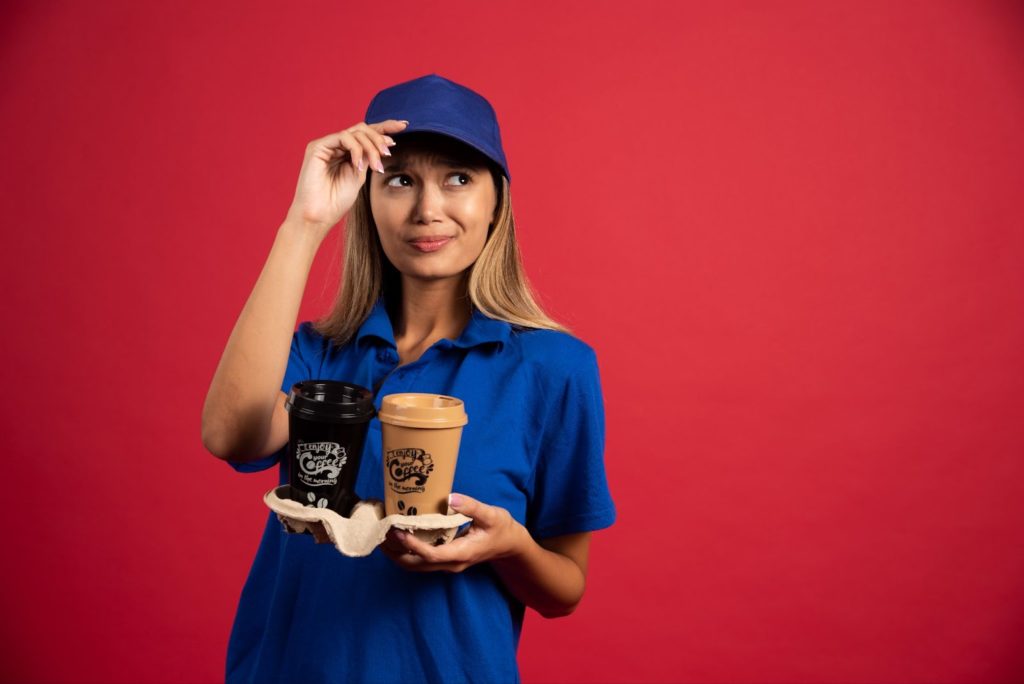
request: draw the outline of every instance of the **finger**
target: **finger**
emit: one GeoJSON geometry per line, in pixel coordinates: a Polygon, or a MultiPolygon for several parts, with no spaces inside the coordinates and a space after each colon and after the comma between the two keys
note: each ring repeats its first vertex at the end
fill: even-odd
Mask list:
{"type": "Polygon", "coordinates": [[[386,541],[380,544],[379,547],[386,555],[392,556],[396,556],[408,553],[408,550],[396,543],[391,543],[386,541]]]}
{"type": "Polygon", "coordinates": [[[404,570],[416,572],[429,572],[435,569],[433,565],[428,563],[414,553],[399,545],[397,552],[394,547],[381,544],[379,548],[393,562],[404,570]]]}
{"type": "Polygon", "coordinates": [[[346,130],[334,134],[318,141],[322,146],[330,150],[332,156],[339,155],[342,162],[347,157],[356,171],[362,171],[362,145],[353,135],[351,130],[346,130]]]}
{"type": "MultiPolygon", "coordinates": [[[[474,564],[470,561],[460,560],[439,561],[429,560],[403,547],[397,553],[393,548],[382,543],[379,548],[390,559],[405,570],[413,572],[435,572],[439,571],[454,572],[460,572],[474,564]]],[[[433,547],[426,545],[428,549],[433,547]]]]}
{"type": "Polygon", "coordinates": [[[381,160],[381,154],[376,142],[370,136],[365,130],[356,130],[351,133],[361,144],[368,159],[368,167],[382,174],[384,172],[381,160]]]}
{"type": "Polygon", "coordinates": [[[404,120],[389,119],[384,121],[367,124],[369,128],[371,128],[383,134],[390,133],[397,133],[402,131],[408,126],[409,122],[404,120]]]}
{"type": "Polygon", "coordinates": [[[412,558],[414,555],[403,549],[396,550],[394,547],[386,547],[382,545],[378,547],[384,555],[400,565],[404,565],[403,562],[404,557],[412,558]]]}
{"type": "Polygon", "coordinates": [[[424,565],[422,559],[412,555],[386,553],[385,555],[397,566],[404,570],[412,572],[424,572],[429,571],[429,567],[424,565]]]}
{"type": "Polygon", "coordinates": [[[392,558],[399,566],[408,571],[415,572],[436,572],[440,571],[455,572],[460,572],[472,564],[467,562],[432,562],[413,554],[406,554],[402,555],[398,555],[392,558]]]}
{"type": "Polygon", "coordinates": [[[432,572],[436,570],[435,566],[426,562],[422,559],[414,555],[404,555],[396,558],[396,563],[405,570],[412,572],[418,572],[423,573],[428,572],[432,572]]]}
{"type": "Polygon", "coordinates": [[[389,148],[396,144],[393,138],[382,134],[365,125],[362,129],[366,134],[374,143],[381,155],[390,157],[392,154],[389,148]]]}
{"type": "Polygon", "coordinates": [[[317,521],[311,528],[317,544],[330,542],[330,538],[323,524],[317,521]]]}
{"type": "Polygon", "coordinates": [[[390,551],[397,554],[403,554],[409,551],[402,542],[397,534],[395,529],[391,527],[388,531],[384,539],[379,546],[384,550],[390,551]]]}
{"type": "Polygon", "coordinates": [[[486,527],[493,525],[496,521],[497,517],[497,511],[494,507],[483,503],[473,498],[463,494],[452,493],[449,497],[449,505],[452,509],[473,519],[474,523],[486,527]]]}
{"type": "Polygon", "coordinates": [[[459,563],[469,560],[465,542],[459,543],[455,541],[439,546],[433,546],[408,533],[396,535],[403,547],[428,563],[459,563]]]}
{"type": "Polygon", "coordinates": [[[410,532],[395,528],[393,528],[389,533],[404,553],[423,557],[423,551],[428,551],[431,547],[418,539],[410,532]]]}
{"type": "Polygon", "coordinates": [[[336,132],[310,142],[309,146],[319,157],[324,154],[333,155],[345,155],[354,144],[356,144],[348,129],[342,131],[336,132]]]}
{"type": "Polygon", "coordinates": [[[372,127],[365,124],[358,125],[360,131],[366,134],[373,143],[375,147],[383,156],[392,156],[389,147],[396,144],[393,138],[378,131],[372,127]]]}
{"type": "Polygon", "coordinates": [[[442,562],[434,562],[412,555],[408,555],[400,558],[398,562],[404,569],[415,572],[436,572],[440,571],[456,573],[460,572],[473,565],[473,563],[464,561],[442,562]]]}
{"type": "Polygon", "coordinates": [[[409,549],[407,549],[397,537],[394,529],[390,529],[387,534],[384,540],[380,545],[383,551],[398,555],[409,553],[409,549]]]}

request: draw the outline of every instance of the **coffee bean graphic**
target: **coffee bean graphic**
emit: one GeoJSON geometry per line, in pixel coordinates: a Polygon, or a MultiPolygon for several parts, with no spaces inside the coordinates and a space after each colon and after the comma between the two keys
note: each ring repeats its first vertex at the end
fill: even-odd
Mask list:
{"type": "Polygon", "coordinates": [[[400,511],[404,511],[405,507],[404,501],[398,499],[397,506],[399,510],[400,511]]]}
{"type": "Polygon", "coordinates": [[[417,515],[417,509],[414,507],[410,507],[407,512],[406,514],[409,515],[417,515]]]}
{"type": "Polygon", "coordinates": [[[307,492],[306,497],[310,503],[306,504],[305,503],[305,507],[309,507],[326,508],[328,504],[328,500],[325,498],[320,498],[318,501],[315,494],[311,492],[307,492]]]}

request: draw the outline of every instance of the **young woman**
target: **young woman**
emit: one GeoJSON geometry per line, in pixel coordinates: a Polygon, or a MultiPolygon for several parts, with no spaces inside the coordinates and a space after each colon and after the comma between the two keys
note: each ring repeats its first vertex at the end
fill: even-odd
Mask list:
{"type": "MultiPolygon", "coordinates": [[[[509,195],[510,177],[493,108],[480,94],[433,73],[380,91],[371,103],[364,121],[308,144],[295,195],[260,276],[230,336],[203,407],[202,431],[205,448],[241,472],[255,472],[278,465],[280,484],[288,482],[286,393],[296,381],[312,379],[344,380],[373,389],[377,408],[383,395],[402,392],[432,392],[462,398],[470,419],[463,432],[451,506],[474,520],[468,533],[443,546],[431,547],[412,536],[394,533],[368,558],[347,558],[318,536],[287,534],[271,512],[238,606],[227,653],[227,682],[410,682],[519,681],[515,657],[526,605],[547,617],[570,615],[584,594],[590,532],[611,526],[616,517],[603,466],[604,412],[595,350],[546,316],[534,300],[521,265],[509,195]],[[342,286],[333,308],[321,321],[295,324],[311,264],[324,237],[346,216],[342,286]]],[[[355,486],[361,497],[383,499],[380,423],[372,420],[355,486]]]]}

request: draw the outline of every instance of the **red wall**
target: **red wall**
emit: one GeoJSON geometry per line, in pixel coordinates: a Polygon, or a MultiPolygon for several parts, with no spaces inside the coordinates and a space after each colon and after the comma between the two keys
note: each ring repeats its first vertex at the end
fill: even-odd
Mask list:
{"type": "MultiPolygon", "coordinates": [[[[594,537],[587,596],[576,615],[551,622],[530,614],[519,653],[525,682],[1024,682],[1024,419],[1024,203],[1024,9],[1011,2],[581,2],[509,3],[22,2],[0,9],[0,67],[3,353],[2,441],[7,458],[6,559],[0,572],[4,682],[214,682],[220,678],[234,608],[268,512],[261,500],[275,474],[238,475],[202,449],[199,412],[216,363],[292,197],[306,142],[357,122],[377,89],[433,71],[479,89],[498,109],[513,177],[513,199],[528,271],[548,308],[598,350],[606,396],[608,472],[621,519],[594,537]]],[[[317,260],[301,315],[306,321],[329,304],[337,277],[332,240],[317,260]]]]}

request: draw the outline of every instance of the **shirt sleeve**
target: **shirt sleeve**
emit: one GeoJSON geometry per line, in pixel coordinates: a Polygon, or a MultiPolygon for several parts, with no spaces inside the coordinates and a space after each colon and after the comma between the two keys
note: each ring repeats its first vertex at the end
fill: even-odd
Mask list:
{"type": "MultiPolygon", "coordinates": [[[[309,322],[303,322],[293,334],[288,362],[282,383],[281,390],[287,394],[296,382],[313,379],[313,374],[307,359],[312,357],[310,344],[316,335],[309,322]]],[[[266,470],[279,463],[287,449],[287,445],[279,450],[260,459],[244,462],[225,461],[236,471],[244,473],[252,473],[266,470]]]]}
{"type": "Polygon", "coordinates": [[[536,539],[601,529],[615,523],[616,511],[608,486],[604,463],[605,427],[604,405],[596,354],[587,346],[586,355],[570,371],[560,396],[549,407],[540,445],[533,498],[527,513],[527,528],[536,539]]]}

